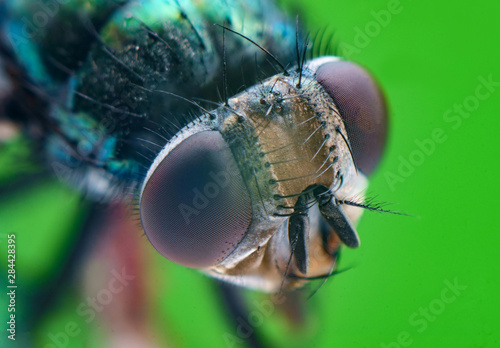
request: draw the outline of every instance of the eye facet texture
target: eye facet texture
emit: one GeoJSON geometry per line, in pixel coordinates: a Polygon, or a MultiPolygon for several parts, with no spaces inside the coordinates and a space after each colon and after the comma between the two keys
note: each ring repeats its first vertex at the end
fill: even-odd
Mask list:
{"type": "Polygon", "coordinates": [[[161,162],[149,178],[143,190],[140,201],[141,222],[148,238],[154,247],[164,256],[174,262],[191,268],[203,268],[213,266],[221,261],[234,250],[245,234],[251,221],[251,202],[249,194],[231,151],[219,132],[215,131],[204,131],[189,137],[172,150],[161,162]]]}
{"type": "Polygon", "coordinates": [[[385,100],[381,91],[377,84],[365,70],[356,64],[344,61],[337,61],[326,63],[318,68],[316,75],[317,80],[329,94],[338,108],[345,125],[356,165],[364,174],[370,174],[378,163],[382,154],[386,140],[387,130],[387,113],[385,100]]]}

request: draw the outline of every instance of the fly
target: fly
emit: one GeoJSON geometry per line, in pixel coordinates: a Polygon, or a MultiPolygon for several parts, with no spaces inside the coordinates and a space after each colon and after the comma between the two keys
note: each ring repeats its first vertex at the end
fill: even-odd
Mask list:
{"type": "Polygon", "coordinates": [[[360,198],[367,185],[366,173],[370,173],[381,154],[385,135],[385,105],[378,87],[368,74],[358,66],[335,57],[323,57],[309,61],[303,66],[272,77],[228,100],[227,104],[203,115],[182,129],[162,149],[149,169],[140,192],[139,207],[143,229],[154,247],[167,258],[184,266],[201,269],[211,276],[240,285],[269,292],[296,289],[311,280],[332,275],[340,243],[354,248],[360,244],[354,225],[360,214],[360,198]],[[355,136],[379,138],[350,144],[355,136]],[[362,134],[357,129],[370,123],[371,127],[362,134]]]}
{"type": "MultiPolygon", "coordinates": [[[[386,138],[387,114],[383,96],[375,81],[363,68],[332,55],[305,61],[306,48],[293,22],[275,8],[272,3],[241,0],[214,2],[209,5],[191,1],[142,1],[82,3],[70,1],[51,9],[52,15],[43,27],[28,20],[37,9],[6,2],[11,14],[0,16],[3,29],[2,53],[17,99],[22,95],[31,102],[12,107],[8,96],[1,96],[11,112],[9,116],[25,126],[27,133],[42,144],[45,156],[58,175],[93,199],[107,201],[132,200],[138,211],[144,232],[153,246],[168,259],[184,266],[198,269],[215,278],[243,286],[269,292],[296,289],[315,279],[332,275],[340,246],[358,247],[359,239],[354,226],[361,213],[368,175],[373,171],[382,154],[386,138]],[[257,83],[223,102],[211,111],[192,98],[215,99],[221,70],[227,77],[227,84],[241,86],[245,80],[257,83]],[[283,72],[256,82],[254,68],[267,60],[277,61],[283,72]],[[225,34],[224,45],[218,39],[223,31],[230,31],[255,41],[251,44],[235,35],[225,34]],[[183,117],[194,104],[197,116],[188,121],[183,117]],[[291,62],[297,56],[297,66],[289,68],[280,61],[291,62]],[[223,30],[213,23],[226,24],[223,30]]],[[[266,76],[273,75],[263,68],[260,72],[266,76]]]]}

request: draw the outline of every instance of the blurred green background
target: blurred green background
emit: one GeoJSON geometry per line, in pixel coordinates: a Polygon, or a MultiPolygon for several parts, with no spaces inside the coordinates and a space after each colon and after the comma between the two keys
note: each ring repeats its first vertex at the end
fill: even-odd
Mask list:
{"type": "MultiPolygon", "coordinates": [[[[407,212],[411,217],[365,212],[358,227],[362,243],[360,249],[344,251],[340,267],[353,267],[328,281],[308,303],[309,316],[301,328],[294,327],[277,311],[256,310],[260,320],[255,327],[271,347],[500,347],[498,251],[500,245],[498,172],[500,84],[499,3],[493,0],[462,4],[452,1],[308,1],[290,0],[285,3],[293,9],[301,9],[308,29],[313,33],[325,27],[336,32],[335,40],[346,57],[369,68],[385,90],[391,110],[391,123],[388,147],[382,164],[371,179],[369,193],[379,201],[391,203],[388,208],[407,212]]],[[[57,182],[46,182],[10,195],[0,203],[0,258],[6,260],[6,233],[16,233],[18,287],[18,346],[57,347],[104,347],[112,344],[109,338],[115,329],[106,322],[120,318],[120,312],[86,322],[76,310],[92,289],[83,289],[78,275],[63,280],[61,292],[39,325],[27,333],[31,314],[38,305],[36,292],[54,277],[71,252],[76,238],[67,232],[80,223],[87,208],[76,196],[57,182]],[[79,334],[63,336],[69,323],[76,324],[68,330],[79,334]]],[[[239,340],[229,341],[227,334],[235,334],[222,308],[217,291],[210,280],[194,271],[174,265],[157,254],[143,238],[136,246],[147,256],[140,277],[145,289],[137,293],[145,300],[135,307],[142,309],[138,322],[147,323],[147,336],[159,346],[186,347],[241,347],[239,340]]],[[[3,294],[0,298],[1,346],[16,346],[6,339],[7,297],[3,294]]],[[[0,171],[5,174],[13,164],[3,152],[0,162],[0,171]]],[[[246,293],[249,302],[264,303],[263,295],[246,293]]],[[[1,261],[0,272],[7,274],[6,262],[1,261]]],[[[4,283],[0,283],[2,293],[6,293],[4,283]]],[[[117,296],[113,301],[127,300],[117,296]]]]}

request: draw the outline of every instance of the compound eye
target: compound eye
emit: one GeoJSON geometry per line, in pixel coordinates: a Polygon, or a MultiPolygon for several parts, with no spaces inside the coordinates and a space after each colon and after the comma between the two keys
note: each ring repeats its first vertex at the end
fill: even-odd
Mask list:
{"type": "Polygon", "coordinates": [[[251,202],[249,194],[237,165],[229,147],[218,131],[204,131],[190,136],[167,154],[148,177],[140,197],[140,212],[142,225],[146,235],[154,247],[164,256],[174,262],[191,268],[203,268],[212,266],[220,262],[233,251],[245,234],[251,221],[251,202]]]}
{"type": "Polygon", "coordinates": [[[344,122],[356,165],[362,172],[368,175],[374,170],[380,159],[385,145],[387,132],[387,111],[384,97],[379,87],[367,71],[354,63],[343,61],[336,61],[322,64],[316,72],[317,81],[321,84],[332,98],[337,107],[344,122]]]}

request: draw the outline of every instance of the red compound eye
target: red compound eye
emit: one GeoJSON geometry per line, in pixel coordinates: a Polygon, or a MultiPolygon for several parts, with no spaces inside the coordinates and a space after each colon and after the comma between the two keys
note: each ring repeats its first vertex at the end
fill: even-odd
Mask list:
{"type": "Polygon", "coordinates": [[[140,204],[141,221],[145,232],[152,245],[164,256],[172,261],[188,267],[201,268],[213,266],[221,261],[234,250],[245,234],[251,221],[251,202],[249,194],[231,151],[219,132],[215,131],[204,131],[189,137],[168,153],[148,178],[141,195],[140,204]]]}
{"type": "Polygon", "coordinates": [[[344,61],[336,61],[322,64],[318,69],[316,75],[317,80],[325,89],[332,98],[339,110],[347,131],[347,135],[351,145],[355,162],[359,170],[368,175],[372,172],[378,163],[382,154],[386,140],[387,128],[387,111],[384,97],[379,87],[367,71],[356,64],[344,61]]]}

